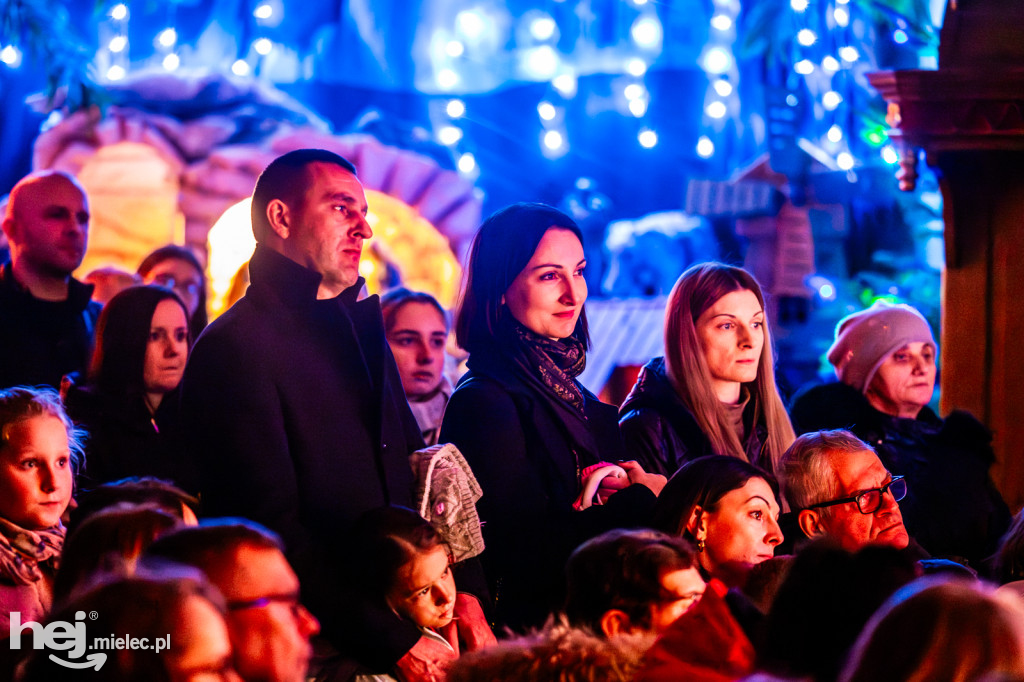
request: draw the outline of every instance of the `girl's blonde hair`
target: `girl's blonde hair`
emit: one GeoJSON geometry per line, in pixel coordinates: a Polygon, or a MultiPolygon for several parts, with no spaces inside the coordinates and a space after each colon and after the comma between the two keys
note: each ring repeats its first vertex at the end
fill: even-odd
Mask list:
{"type": "Polygon", "coordinates": [[[25,420],[40,416],[51,416],[60,420],[66,430],[73,467],[76,472],[84,462],[84,454],[82,443],[86,433],[74,425],[67,414],[59,394],[51,388],[18,386],[0,391],[0,451],[7,447],[10,439],[10,431],[13,426],[25,420]]]}
{"type": "MultiPolygon", "coordinates": [[[[751,290],[764,310],[764,299],[757,281],[743,269],[718,263],[703,263],[690,268],[676,281],[668,300],[664,325],[666,370],[673,387],[684,404],[694,416],[700,428],[708,438],[715,453],[750,461],[725,411],[712,386],[712,379],[696,329],[696,320],[722,297],[734,291],[751,290]]],[[[749,385],[755,412],[754,424],[765,422],[768,435],[763,447],[766,457],[760,457],[757,463],[773,472],[779,459],[796,437],[775,383],[771,336],[766,315],[763,326],[764,340],[755,380],[749,385]]]]}

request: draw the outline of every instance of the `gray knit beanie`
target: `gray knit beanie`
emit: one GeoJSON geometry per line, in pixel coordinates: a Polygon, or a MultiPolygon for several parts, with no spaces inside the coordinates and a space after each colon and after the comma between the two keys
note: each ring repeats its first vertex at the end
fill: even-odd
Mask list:
{"type": "Polygon", "coordinates": [[[930,343],[933,347],[937,347],[928,322],[917,310],[907,304],[892,304],[879,299],[868,309],[851,314],[841,320],[836,327],[836,338],[827,355],[841,381],[865,394],[878,369],[889,356],[900,348],[912,342],[930,343]]]}

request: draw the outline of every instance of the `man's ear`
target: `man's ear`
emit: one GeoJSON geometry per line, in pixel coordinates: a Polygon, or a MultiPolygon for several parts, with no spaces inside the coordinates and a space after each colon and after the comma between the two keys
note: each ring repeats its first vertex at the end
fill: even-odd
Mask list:
{"type": "Polygon", "coordinates": [[[634,628],[628,615],[623,611],[619,609],[610,609],[603,614],[600,620],[600,628],[607,639],[619,634],[623,634],[631,632],[634,628]]]}
{"type": "Polygon", "coordinates": [[[266,210],[266,215],[268,223],[271,229],[280,239],[284,240],[289,237],[291,224],[289,207],[281,199],[273,199],[268,202],[266,210]]]}
{"type": "Polygon", "coordinates": [[[697,541],[704,540],[707,534],[705,515],[701,506],[697,505],[693,509],[685,527],[691,536],[697,541]]]}
{"type": "Polygon", "coordinates": [[[821,513],[812,509],[804,509],[799,512],[797,518],[798,524],[803,533],[810,538],[825,535],[826,531],[822,522],[821,513]]]}
{"type": "Polygon", "coordinates": [[[9,243],[17,240],[14,233],[15,233],[16,227],[16,220],[12,217],[5,217],[0,224],[0,229],[6,237],[9,243]]]}

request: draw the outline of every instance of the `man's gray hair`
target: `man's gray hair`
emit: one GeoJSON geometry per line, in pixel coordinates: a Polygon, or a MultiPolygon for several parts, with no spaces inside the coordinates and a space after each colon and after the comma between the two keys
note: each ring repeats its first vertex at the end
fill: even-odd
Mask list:
{"type": "Polygon", "coordinates": [[[875,452],[872,448],[847,430],[825,430],[803,434],[794,441],[781,458],[776,471],[785,497],[792,511],[798,511],[817,503],[831,501],[839,494],[837,478],[831,455],[866,451],[875,452]]]}

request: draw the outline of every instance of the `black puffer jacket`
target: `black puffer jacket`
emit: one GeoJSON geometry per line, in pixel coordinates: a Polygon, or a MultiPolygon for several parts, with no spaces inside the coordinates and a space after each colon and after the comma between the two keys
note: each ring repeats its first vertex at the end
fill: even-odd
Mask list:
{"type": "MultiPolygon", "coordinates": [[[[636,460],[648,471],[670,476],[683,464],[699,457],[715,454],[709,441],[692,414],[679,398],[666,374],[664,357],[653,358],[642,368],[636,384],[630,392],[620,409],[620,428],[628,456],[636,460]]],[[[744,448],[750,462],[772,471],[771,462],[763,453],[763,446],[767,438],[767,430],[762,422],[754,426],[756,407],[752,398],[744,412],[744,423],[747,436],[744,448]]]]}
{"type": "Polygon", "coordinates": [[[900,505],[906,527],[914,539],[934,557],[964,557],[975,566],[996,549],[999,539],[1009,526],[1011,518],[1008,508],[989,476],[989,470],[995,458],[991,446],[992,433],[976,419],[964,411],[955,411],[943,420],[927,407],[923,408],[916,419],[894,417],[876,410],[860,392],[842,383],[834,383],[803,389],[794,399],[790,415],[797,434],[824,429],[847,429],[874,448],[880,459],[891,473],[905,475],[909,491],[900,505]]]}

